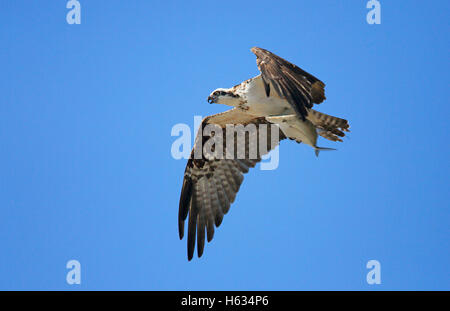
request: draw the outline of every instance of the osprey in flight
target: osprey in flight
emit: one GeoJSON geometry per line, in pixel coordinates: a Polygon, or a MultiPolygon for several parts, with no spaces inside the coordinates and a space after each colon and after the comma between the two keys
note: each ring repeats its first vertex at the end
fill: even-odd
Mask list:
{"type": "Polygon", "coordinates": [[[349,127],[347,120],[327,115],[312,109],[313,105],[322,103],[325,99],[324,89],[325,84],[317,78],[282,58],[264,49],[255,47],[250,50],[256,55],[258,67],[261,74],[229,89],[223,88],[216,89],[208,96],[208,102],[233,106],[230,110],[204,118],[197,135],[191,155],[186,165],[180,198],[178,222],[180,240],[184,235],[184,223],[189,214],[187,244],[188,260],[192,259],[197,238],[197,247],[198,257],[202,257],[205,241],[205,230],[208,243],[213,239],[214,227],[219,227],[224,216],[234,201],[245,174],[260,161],[262,156],[278,145],[279,141],[288,138],[299,143],[303,142],[313,147],[317,156],[320,150],[330,150],[330,148],[321,148],[316,145],[318,135],[332,141],[341,141],[349,127]],[[262,131],[266,132],[264,142],[244,139],[244,156],[236,157],[235,150],[239,145],[237,139],[230,145],[224,140],[219,152],[207,155],[202,147],[208,140],[213,138],[217,132],[208,134],[202,132],[207,126],[212,125],[219,131],[225,133],[228,126],[239,124],[244,126],[254,125],[260,135],[262,131]],[[258,150],[256,156],[249,156],[253,144],[265,144],[268,150],[258,150]],[[268,125],[275,125],[281,130],[275,140],[271,131],[267,131],[268,125]],[[223,157],[231,151],[233,157],[223,157]]]}

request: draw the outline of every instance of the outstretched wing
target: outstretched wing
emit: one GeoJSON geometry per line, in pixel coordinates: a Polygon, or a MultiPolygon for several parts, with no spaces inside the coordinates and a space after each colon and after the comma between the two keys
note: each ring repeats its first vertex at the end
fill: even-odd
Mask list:
{"type": "Polygon", "coordinates": [[[265,87],[266,95],[269,96],[271,85],[280,97],[286,99],[300,117],[304,120],[308,113],[307,109],[312,108],[314,102],[318,104],[325,100],[324,83],[315,77],[295,65],[276,55],[262,48],[254,47],[250,50],[257,56],[257,65],[262,74],[262,78],[265,87]]]}
{"type": "Polygon", "coordinates": [[[179,204],[179,215],[178,219],[180,240],[184,235],[184,223],[189,214],[187,243],[188,253],[188,260],[192,259],[195,247],[196,237],[198,257],[202,255],[205,242],[205,230],[208,243],[212,240],[214,233],[214,226],[219,227],[224,216],[228,211],[235,198],[243,180],[243,175],[258,163],[263,155],[278,145],[280,140],[285,138],[283,134],[276,129],[278,136],[272,135],[272,130],[265,118],[256,118],[240,113],[236,108],[225,112],[207,117],[203,120],[196,138],[193,150],[186,166],[179,204]],[[242,124],[243,126],[252,125],[256,128],[258,140],[252,139],[248,131],[245,135],[245,151],[238,157],[239,142],[235,131],[233,135],[234,143],[226,142],[226,124],[242,124]],[[223,142],[223,149],[221,153],[218,146],[214,146],[214,152],[206,152],[203,147],[208,146],[208,140],[218,135],[222,132],[223,142]],[[208,125],[214,126],[216,133],[209,135],[204,133],[208,125]],[[266,142],[267,148],[260,148],[261,141],[258,137],[263,137],[266,142]],[[264,129],[266,135],[259,136],[264,129]],[[254,147],[257,151],[256,155],[252,152],[254,147]]]}

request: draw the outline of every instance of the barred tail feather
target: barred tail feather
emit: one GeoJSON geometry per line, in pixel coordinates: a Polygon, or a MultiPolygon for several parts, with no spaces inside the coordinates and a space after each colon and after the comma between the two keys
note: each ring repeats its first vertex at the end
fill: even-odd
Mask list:
{"type": "Polygon", "coordinates": [[[307,118],[315,125],[318,130],[318,134],[327,139],[333,141],[343,141],[339,138],[345,136],[345,132],[349,132],[350,127],[347,120],[325,114],[312,109],[311,109],[308,114],[307,118]]]}

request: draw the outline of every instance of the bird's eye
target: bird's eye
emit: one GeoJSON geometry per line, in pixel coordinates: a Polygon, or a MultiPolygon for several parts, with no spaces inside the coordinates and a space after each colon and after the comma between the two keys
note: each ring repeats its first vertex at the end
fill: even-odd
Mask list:
{"type": "Polygon", "coordinates": [[[221,90],[220,95],[222,95],[222,96],[226,94],[223,90],[222,92],[221,90]]]}

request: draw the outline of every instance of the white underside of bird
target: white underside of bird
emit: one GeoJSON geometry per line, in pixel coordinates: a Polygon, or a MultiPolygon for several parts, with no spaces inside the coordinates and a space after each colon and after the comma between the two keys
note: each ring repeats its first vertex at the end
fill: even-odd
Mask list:
{"type": "Polygon", "coordinates": [[[312,109],[308,109],[308,113],[306,120],[302,120],[296,113],[287,100],[282,98],[273,90],[267,97],[261,75],[259,75],[229,89],[217,89],[217,90],[239,95],[235,97],[231,96],[226,96],[219,99],[216,103],[235,107],[241,110],[242,113],[257,117],[264,116],[266,120],[274,124],[277,124],[284,135],[299,142],[302,142],[314,148],[317,156],[320,150],[335,150],[331,148],[318,147],[317,142],[318,134],[316,126],[311,121],[311,112],[317,112],[312,109]]]}

